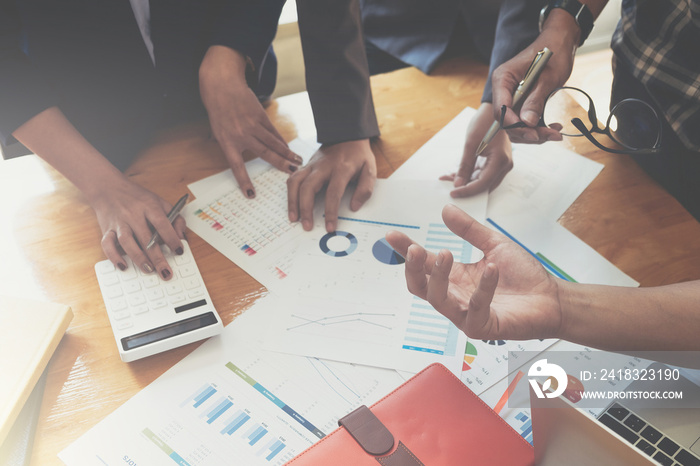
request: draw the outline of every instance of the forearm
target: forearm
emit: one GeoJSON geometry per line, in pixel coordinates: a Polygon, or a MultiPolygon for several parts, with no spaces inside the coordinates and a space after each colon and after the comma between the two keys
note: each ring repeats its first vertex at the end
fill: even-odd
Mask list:
{"type": "Polygon", "coordinates": [[[86,140],[66,118],[57,107],[52,107],[35,116],[23,124],[12,133],[14,137],[54,167],[82,191],[91,203],[102,193],[106,191],[106,187],[122,182],[124,178],[121,172],[115,167],[86,140]]]}
{"type": "Polygon", "coordinates": [[[632,288],[575,284],[561,281],[559,288],[559,296],[562,314],[562,322],[559,337],[573,342],[613,351],[700,351],[700,280],[665,286],[644,288],[632,288]]]}

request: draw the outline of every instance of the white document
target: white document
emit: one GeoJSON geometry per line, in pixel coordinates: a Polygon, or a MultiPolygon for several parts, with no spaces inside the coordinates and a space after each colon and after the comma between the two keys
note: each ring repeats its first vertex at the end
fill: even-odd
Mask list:
{"type": "MultiPolygon", "coordinates": [[[[604,165],[553,144],[534,145],[522,144],[513,144],[513,155],[514,167],[497,188],[489,194],[487,216],[498,218],[525,210],[534,211],[545,221],[555,222],[587,187],[602,169],[604,165]]],[[[468,107],[436,134],[392,174],[391,178],[410,179],[437,179],[442,175],[455,172],[461,161],[467,127],[476,110],[468,107]]]]}
{"type": "MultiPolygon", "coordinates": [[[[326,233],[322,202],[317,203],[314,216],[315,226],[311,232],[303,231],[301,224],[288,221],[285,174],[256,159],[248,164],[248,172],[256,186],[257,196],[246,200],[230,174],[215,175],[192,190],[201,195],[185,209],[184,214],[190,228],[270,290],[285,298],[285,313],[271,323],[268,347],[282,352],[416,372],[433,362],[440,362],[459,375],[466,337],[432,307],[412,296],[406,289],[402,257],[389,246],[384,237],[389,230],[401,231],[434,252],[446,248],[451,250],[458,260],[469,262],[480,257],[469,244],[452,234],[442,223],[441,212],[449,193],[450,185],[441,181],[377,180],[373,195],[357,213],[349,209],[349,193],[342,199],[337,232],[326,233]]],[[[482,222],[485,216],[486,199],[484,195],[453,201],[482,222]]]]}
{"type": "Polygon", "coordinates": [[[371,405],[405,381],[394,371],[267,352],[257,348],[256,337],[279,309],[281,304],[271,295],[257,301],[253,307],[225,328],[221,335],[210,339],[61,452],[59,456],[68,466],[92,464],[118,465],[127,464],[150,465],[282,465],[336,428],[338,419],[362,404],[371,405]]]}
{"type": "MultiPolygon", "coordinates": [[[[461,369],[466,337],[447,319],[425,302],[409,294],[405,282],[404,259],[391,248],[384,238],[389,230],[401,231],[430,250],[450,249],[459,260],[470,262],[477,258],[472,246],[449,231],[442,222],[440,214],[449,185],[438,181],[398,181],[378,180],[372,197],[357,213],[341,207],[337,231],[328,234],[320,221],[313,230],[300,238],[283,284],[274,291],[285,297],[284,312],[271,324],[265,347],[272,350],[400,370],[416,373],[432,362],[440,362],[458,375],[461,369]]],[[[484,215],[485,196],[458,201],[460,205],[478,218],[484,215]]]]}

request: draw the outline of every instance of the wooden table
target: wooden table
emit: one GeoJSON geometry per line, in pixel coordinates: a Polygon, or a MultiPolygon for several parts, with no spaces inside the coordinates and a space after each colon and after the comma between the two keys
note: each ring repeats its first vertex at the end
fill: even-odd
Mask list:
{"type": "MultiPolygon", "coordinates": [[[[50,167],[33,156],[0,162],[0,219],[0,294],[30,297],[71,305],[75,317],[51,362],[32,458],[32,465],[62,464],[56,454],[195,348],[195,344],[128,364],[120,362],[93,269],[95,263],[104,258],[99,241],[101,235],[94,213],[76,188],[50,167]]],[[[604,170],[561,219],[561,223],[645,287],[700,278],[700,226],[677,202],[653,183],[628,157],[601,153],[583,139],[560,143],[605,165],[604,170]]],[[[374,77],[371,81],[383,138],[373,143],[380,178],[388,176],[413,153],[466,106],[478,107],[487,67],[464,59],[447,62],[429,78],[413,68],[374,77]]],[[[217,144],[210,140],[206,124],[177,129],[161,137],[127,172],[132,179],[174,203],[186,189],[187,184],[227,168],[217,144]]],[[[264,288],[192,232],[189,241],[215,305],[226,325],[265,292],[264,288]]],[[[301,110],[290,96],[272,103],[267,111],[287,141],[293,139],[309,121],[308,109],[301,110]]],[[[609,66],[609,62],[598,60],[592,66],[609,66]]]]}

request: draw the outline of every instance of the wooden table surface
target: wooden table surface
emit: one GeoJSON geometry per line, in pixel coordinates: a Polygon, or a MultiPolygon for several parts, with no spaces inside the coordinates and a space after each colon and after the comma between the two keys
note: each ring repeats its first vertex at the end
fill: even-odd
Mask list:
{"type": "MultiPolygon", "coordinates": [[[[75,317],[50,363],[31,465],[62,464],[56,454],[198,346],[194,344],[128,364],[120,362],[93,268],[95,263],[104,259],[100,244],[101,234],[94,214],[79,191],[54,170],[34,156],[0,162],[0,264],[0,294],[28,297],[71,305],[75,317]]],[[[602,172],[564,215],[559,222],[645,287],[700,278],[700,226],[676,201],[653,183],[628,157],[602,153],[582,138],[558,143],[606,165],[602,172]]],[[[382,136],[374,145],[379,177],[386,177],[466,106],[478,107],[488,67],[461,58],[444,64],[429,78],[413,68],[373,77],[372,85],[382,136]]],[[[126,173],[135,181],[174,203],[187,189],[187,184],[227,168],[217,144],[211,140],[205,124],[177,129],[159,138],[157,144],[143,154],[126,173]]],[[[191,231],[188,237],[207,287],[225,325],[229,323],[267,290],[191,231]]],[[[299,97],[280,98],[268,107],[269,114],[287,141],[297,137],[309,123],[308,107],[298,105],[299,97]]],[[[582,69],[575,68],[574,77],[609,65],[605,54],[582,69]]]]}

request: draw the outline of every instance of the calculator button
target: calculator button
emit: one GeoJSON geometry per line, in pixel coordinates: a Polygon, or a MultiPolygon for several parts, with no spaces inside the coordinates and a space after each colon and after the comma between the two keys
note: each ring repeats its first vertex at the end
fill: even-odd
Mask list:
{"type": "Polygon", "coordinates": [[[155,309],[159,309],[164,307],[168,305],[168,301],[166,299],[162,298],[151,302],[151,308],[155,309]]]}
{"type": "Polygon", "coordinates": [[[136,306],[132,308],[132,314],[137,315],[139,315],[145,313],[149,311],[149,308],[147,304],[141,304],[143,305],[136,306]]]}
{"type": "Polygon", "coordinates": [[[109,261],[103,261],[97,264],[97,272],[101,274],[105,274],[113,272],[116,270],[113,264],[109,261]]]}
{"type": "Polygon", "coordinates": [[[127,311],[120,311],[118,312],[114,312],[112,315],[115,320],[121,320],[126,319],[130,317],[130,313],[127,311]]]}
{"type": "Polygon", "coordinates": [[[129,267],[121,273],[121,279],[123,282],[135,279],[138,277],[137,270],[136,272],[136,267],[132,265],[133,266],[129,267]]]}
{"type": "Polygon", "coordinates": [[[105,275],[99,279],[102,286],[110,286],[115,285],[119,283],[119,277],[115,274],[111,274],[105,275]]]}
{"type": "Polygon", "coordinates": [[[117,298],[123,295],[123,291],[121,287],[117,286],[106,287],[104,295],[108,298],[111,299],[117,298]]]}
{"type": "Polygon", "coordinates": [[[182,278],[185,278],[196,274],[196,269],[190,265],[184,265],[186,266],[182,266],[179,270],[179,273],[182,278]]]}
{"type": "Polygon", "coordinates": [[[135,307],[138,306],[143,305],[146,303],[146,299],[144,295],[142,294],[138,294],[131,296],[128,298],[128,302],[131,307],[135,307]]]}
{"type": "Polygon", "coordinates": [[[200,289],[195,289],[188,292],[189,299],[190,298],[196,298],[200,297],[204,295],[204,291],[200,289]]]}
{"type": "Polygon", "coordinates": [[[190,257],[186,256],[187,255],[177,256],[178,255],[174,256],[175,263],[180,266],[191,263],[191,261],[190,257]]]}
{"type": "Polygon", "coordinates": [[[124,330],[129,328],[133,326],[133,322],[129,321],[124,321],[117,323],[117,325],[116,326],[118,330],[124,330]]]}
{"type": "Polygon", "coordinates": [[[141,280],[142,285],[146,288],[151,288],[155,286],[158,286],[160,282],[158,278],[156,276],[150,275],[152,276],[143,277],[141,280]]]}
{"type": "Polygon", "coordinates": [[[163,297],[164,295],[163,290],[160,288],[152,288],[154,289],[150,289],[145,293],[147,298],[152,301],[157,300],[163,297]]]}
{"type": "Polygon", "coordinates": [[[117,312],[127,308],[127,301],[123,298],[119,298],[111,301],[109,306],[109,310],[112,312],[117,312]]]}
{"type": "Polygon", "coordinates": [[[173,295],[177,294],[183,291],[182,286],[176,283],[174,284],[169,284],[166,286],[166,290],[167,294],[172,296],[173,295]]]}
{"type": "Polygon", "coordinates": [[[170,297],[170,303],[173,304],[177,304],[185,300],[185,295],[183,294],[177,294],[175,295],[170,297]]]}
{"type": "Polygon", "coordinates": [[[195,277],[194,277],[187,279],[184,283],[185,287],[189,290],[191,290],[200,286],[200,281],[195,277]]]}
{"type": "Polygon", "coordinates": [[[127,282],[124,286],[124,291],[128,294],[136,293],[137,292],[141,290],[141,286],[139,282],[137,281],[129,281],[131,282],[127,282]]]}

